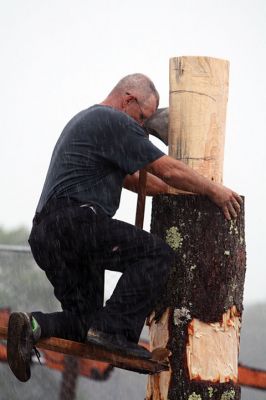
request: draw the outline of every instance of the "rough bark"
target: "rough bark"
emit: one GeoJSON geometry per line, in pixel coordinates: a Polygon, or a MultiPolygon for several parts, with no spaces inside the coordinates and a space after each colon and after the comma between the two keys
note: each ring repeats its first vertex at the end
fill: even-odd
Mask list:
{"type": "MultiPolygon", "coordinates": [[[[154,319],[159,318],[164,308],[169,307],[168,314],[168,347],[172,353],[170,359],[171,371],[169,377],[170,384],[167,391],[163,386],[156,392],[148,390],[147,399],[152,400],[162,399],[175,400],[221,400],[240,399],[240,386],[229,377],[222,380],[218,377],[209,381],[200,376],[192,377],[189,370],[187,354],[189,343],[189,336],[194,322],[199,320],[217,329],[215,324],[220,324],[222,330],[223,323],[222,319],[228,314],[228,325],[234,325],[233,320],[241,320],[245,268],[244,208],[236,221],[227,221],[219,209],[205,197],[193,195],[162,195],[154,197],[153,202],[151,232],[163,238],[174,250],[176,255],[167,289],[156,309],[154,319]]],[[[239,327],[234,327],[237,332],[239,327]]],[[[150,386],[155,384],[150,382],[150,386]]]]}

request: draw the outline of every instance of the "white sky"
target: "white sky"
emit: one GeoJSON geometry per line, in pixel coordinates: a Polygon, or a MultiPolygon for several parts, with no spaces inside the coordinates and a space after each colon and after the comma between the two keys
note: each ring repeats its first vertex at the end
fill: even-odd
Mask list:
{"type": "MultiPolygon", "coordinates": [[[[1,190],[0,225],[9,228],[22,224],[30,226],[46,173],[53,147],[63,127],[76,112],[102,100],[117,81],[126,74],[136,72],[145,73],[153,79],[161,95],[161,106],[168,106],[168,63],[170,56],[197,55],[224,58],[230,60],[230,79],[225,156],[224,181],[226,185],[246,196],[246,233],[248,257],[248,265],[245,292],[245,303],[266,300],[265,282],[266,278],[264,249],[266,245],[266,218],[265,213],[266,191],[265,153],[266,67],[266,0],[260,0],[164,0],[106,1],[72,0],[0,0],[0,38],[1,48],[0,99],[1,117],[0,174],[1,190]]],[[[117,217],[134,223],[136,196],[125,191],[117,217]]],[[[149,230],[150,208],[148,203],[146,215],[145,228],[149,230]]]]}

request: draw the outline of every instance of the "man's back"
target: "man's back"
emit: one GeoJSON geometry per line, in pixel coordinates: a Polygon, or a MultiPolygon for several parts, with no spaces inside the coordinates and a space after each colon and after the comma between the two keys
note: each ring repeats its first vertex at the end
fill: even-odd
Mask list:
{"type": "Polygon", "coordinates": [[[113,216],[119,205],[123,181],[126,175],[133,173],[149,162],[161,156],[162,152],[155,147],[147,138],[144,131],[139,124],[126,114],[107,106],[95,105],[79,113],[67,124],[58,140],[54,150],[41,197],[37,208],[37,212],[41,211],[43,207],[50,199],[66,197],[81,203],[91,203],[100,206],[108,215],[113,216]]]}

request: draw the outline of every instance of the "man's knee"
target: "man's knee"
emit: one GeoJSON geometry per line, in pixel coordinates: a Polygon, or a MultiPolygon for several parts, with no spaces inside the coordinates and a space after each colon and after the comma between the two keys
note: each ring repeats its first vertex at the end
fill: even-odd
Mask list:
{"type": "Polygon", "coordinates": [[[159,249],[159,251],[162,256],[163,257],[170,262],[173,260],[175,253],[171,247],[163,240],[159,238],[155,238],[157,239],[157,246],[159,249]]]}
{"type": "Polygon", "coordinates": [[[165,242],[161,239],[157,238],[157,257],[159,262],[160,270],[166,274],[170,273],[171,268],[174,262],[174,258],[175,254],[171,247],[165,242]]]}

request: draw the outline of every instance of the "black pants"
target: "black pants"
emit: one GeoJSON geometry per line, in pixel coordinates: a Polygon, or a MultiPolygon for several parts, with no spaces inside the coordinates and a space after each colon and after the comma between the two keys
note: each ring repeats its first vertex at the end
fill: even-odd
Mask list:
{"type": "Polygon", "coordinates": [[[96,214],[91,208],[78,205],[72,205],[51,210],[40,218],[35,219],[29,240],[33,255],[38,265],[43,269],[54,288],[55,295],[60,302],[63,311],[49,314],[34,311],[33,315],[40,324],[42,329],[42,336],[46,337],[53,336],[80,341],[84,341],[88,328],[93,327],[111,333],[117,333],[125,335],[130,341],[138,342],[140,334],[146,318],[151,312],[165,285],[168,277],[173,255],[172,249],[159,238],[131,225],[111,218],[107,216],[96,207],[96,214]],[[122,272],[123,273],[111,297],[103,308],[104,269],[122,272]]]}

